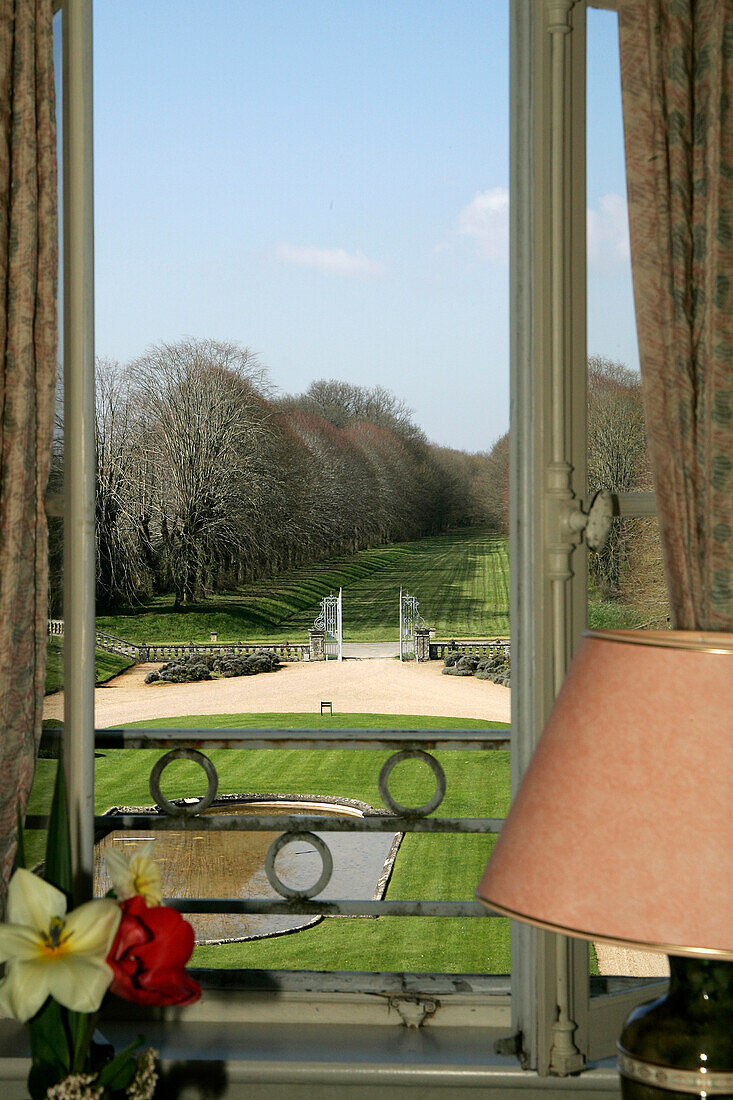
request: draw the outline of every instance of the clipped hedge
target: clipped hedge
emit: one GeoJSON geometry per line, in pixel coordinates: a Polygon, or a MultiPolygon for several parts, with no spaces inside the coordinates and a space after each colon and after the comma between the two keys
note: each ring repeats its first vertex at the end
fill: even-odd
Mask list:
{"type": "Polygon", "coordinates": [[[481,657],[476,654],[464,654],[457,650],[451,650],[446,652],[443,659],[444,667],[442,671],[444,675],[465,676],[474,676],[482,680],[490,680],[502,686],[510,687],[510,661],[508,655],[501,650],[497,650],[490,657],[481,657]]]}
{"type": "Polygon", "coordinates": [[[159,670],[150,672],[145,678],[145,684],[159,682],[171,682],[175,683],[204,681],[216,678],[254,675],[259,673],[275,671],[282,667],[277,655],[273,650],[261,649],[254,653],[241,656],[226,656],[199,654],[180,656],[162,665],[159,670]]]}

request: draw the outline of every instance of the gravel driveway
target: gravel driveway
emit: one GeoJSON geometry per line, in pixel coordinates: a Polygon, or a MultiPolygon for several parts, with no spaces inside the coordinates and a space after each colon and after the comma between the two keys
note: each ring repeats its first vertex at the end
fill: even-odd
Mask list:
{"type": "MultiPolygon", "coordinates": [[[[450,716],[508,722],[510,718],[510,690],[489,681],[442,676],[442,662],[403,663],[391,658],[287,664],[279,672],[188,684],[143,684],[146,673],[159,665],[138,665],[95,690],[95,723],[100,727],[150,719],[194,714],[288,712],[320,714],[320,700],[331,700],[334,713],[384,713],[450,716]]],[[[63,692],[46,697],[43,718],[63,718],[63,692]]]]}

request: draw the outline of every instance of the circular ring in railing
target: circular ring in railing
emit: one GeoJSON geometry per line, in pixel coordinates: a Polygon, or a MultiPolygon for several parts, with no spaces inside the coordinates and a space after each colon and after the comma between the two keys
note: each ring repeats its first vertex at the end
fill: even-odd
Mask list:
{"type": "Polygon", "coordinates": [[[325,842],[316,834],[306,831],[284,833],[277,837],[268,850],[265,859],[265,869],[269,882],[278,893],[287,898],[310,898],[320,893],[326,886],[330,880],[333,869],[333,862],[330,850],[325,842]],[[294,889],[286,885],[279,877],[275,868],[275,859],[280,850],[294,840],[301,840],[309,844],[319,853],[322,863],[321,873],[317,881],[310,887],[300,890],[294,889]]]}
{"type": "Polygon", "coordinates": [[[443,800],[446,790],[446,777],[441,765],[431,754],[419,749],[409,749],[400,751],[392,755],[385,763],[380,771],[378,783],[381,796],[386,806],[395,814],[407,816],[426,816],[435,810],[443,800]],[[401,804],[391,797],[388,787],[388,779],[394,767],[401,761],[410,758],[421,759],[429,766],[436,778],[436,791],[432,798],[423,805],[415,807],[408,807],[401,804]]]}
{"type": "Polygon", "coordinates": [[[218,775],[216,769],[210,759],[198,750],[186,748],[178,748],[170,751],[158,760],[151,771],[149,785],[151,794],[157,805],[171,816],[184,817],[196,816],[209,807],[216,796],[218,785],[218,775]],[[189,759],[199,764],[206,774],[208,784],[206,794],[194,804],[189,805],[173,803],[164,797],[160,789],[160,779],[163,771],[174,759],[189,759]]]}

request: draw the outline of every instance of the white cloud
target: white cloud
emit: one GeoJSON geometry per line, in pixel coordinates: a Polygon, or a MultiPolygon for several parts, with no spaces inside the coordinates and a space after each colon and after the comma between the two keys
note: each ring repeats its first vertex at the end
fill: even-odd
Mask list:
{"type": "Polygon", "coordinates": [[[365,256],[360,250],[350,253],[343,249],[332,249],[309,246],[299,246],[285,243],[279,245],[276,250],[277,259],[286,264],[308,267],[329,274],[351,278],[382,278],[385,273],[384,265],[365,256]]]}
{"type": "Polygon", "coordinates": [[[495,262],[506,263],[508,259],[509,225],[509,193],[506,188],[498,187],[482,192],[477,192],[471,202],[460,211],[458,222],[458,233],[475,239],[482,254],[495,262]]]}
{"type": "MultiPolygon", "coordinates": [[[[459,212],[458,233],[474,239],[482,255],[493,262],[504,263],[508,262],[509,220],[509,193],[506,188],[498,187],[477,192],[471,202],[459,212]]],[[[589,266],[595,270],[607,271],[628,264],[630,253],[627,206],[625,198],[618,194],[610,193],[599,199],[596,209],[587,209],[587,237],[589,266]]]]}
{"type": "Polygon", "coordinates": [[[617,194],[610,193],[600,198],[597,209],[587,209],[587,241],[589,266],[594,269],[606,270],[628,264],[630,252],[627,204],[625,198],[617,194]]]}

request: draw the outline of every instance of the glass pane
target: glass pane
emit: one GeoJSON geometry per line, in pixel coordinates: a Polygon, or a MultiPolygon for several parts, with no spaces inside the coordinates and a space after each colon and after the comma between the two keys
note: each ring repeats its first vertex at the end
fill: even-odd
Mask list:
{"type": "MultiPolygon", "coordinates": [[[[642,399],[630,260],[620,79],[617,13],[588,9],[587,34],[588,340],[588,494],[604,489],[623,494],[653,490],[642,399]]],[[[664,629],[669,627],[669,607],[657,518],[615,518],[607,542],[600,552],[588,554],[588,626],[599,629],[664,629]]],[[[642,978],[669,974],[666,956],[600,944],[589,945],[591,992],[612,991],[596,977],[624,976],[642,978]]]]}
{"type": "MultiPolygon", "coordinates": [[[[211,3],[203,39],[197,12],[167,1],[95,12],[95,201],[97,385],[97,628],[106,656],[131,663],[97,698],[98,725],[342,729],[494,728],[509,721],[508,390],[508,6],[434,0],[399,4],[211,3]]],[[[332,917],[292,934],[198,948],[201,965],[386,970],[509,971],[507,923],[480,918],[332,917]]],[[[376,780],[387,753],[346,749],[294,751],[281,744],[270,749],[212,751],[222,795],[356,802],[369,813],[384,811],[376,780]]],[[[471,902],[493,836],[408,834],[398,842],[376,832],[365,881],[332,884],[338,898],[373,896],[379,879],[385,898],[471,902]]],[[[437,752],[448,781],[440,816],[502,816],[509,798],[508,752],[437,752]]],[[[152,805],[146,779],[155,754],[101,748],[96,763],[97,808],[152,805]]],[[[216,895],[217,884],[194,880],[194,867],[252,863],[254,889],[266,892],[262,843],[246,832],[257,859],[214,850],[162,854],[170,869],[189,868],[187,889],[216,895]]],[[[412,806],[429,798],[433,776],[395,769],[395,787],[412,806]]],[[[201,789],[201,775],[170,768],[164,792],[172,799],[201,789]]],[[[234,939],[229,922],[203,939],[234,939]]],[[[343,834],[324,834],[335,855],[343,834]]],[[[234,888],[226,870],[220,888],[234,888]]]]}
{"type": "Polygon", "coordinates": [[[657,518],[615,518],[607,543],[600,552],[589,554],[589,601],[588,620],[590,628],[607,629],[635,628],[640,629],[668,629],[670,625],[670,611],[657,518]]]}

